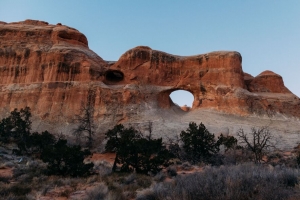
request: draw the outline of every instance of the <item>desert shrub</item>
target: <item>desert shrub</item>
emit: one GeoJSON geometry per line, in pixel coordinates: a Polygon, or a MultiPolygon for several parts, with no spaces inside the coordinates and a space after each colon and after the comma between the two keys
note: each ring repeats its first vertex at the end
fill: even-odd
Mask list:
{"type": "Polygon", "coordinates": [[[109,152],[116,152],[116,155],[114,163],[112,169],[115,172],[117,169],[117,164],[123,164],[122,167],[123,171],[125,171],[125,168],[129,168],[128,164],[123,162],[127,160],[126,156],[132,151],[134,150],[134,145],[133,147],[134,142],[140,138],[141,138],[141,134],[136,130],[131,127],[129,129],[125,129],[123,125],[119,124],[120,125],[116,125],[113,129],[108,130],[105,134],[106,136],[107,142],[105,146],[105,150],[109,152]]]}
{"type": "Polygon", "coordinates": [[[180,167],[182,170],[189,171],[194,169],[194,166],[192,165],[188,162],[185,162],[181,164],[180,167]]]}
{"type": "Polygon", "coordinates": [[[79,176],[84,176],[88,175],[92,173],[93,163],[85,164],[83,162],[86,157],[91,154],[90,151],[86,150],[82,151],[80,146],[68,146],[67,141],[63,139],[59,139],[55,144],[43,150],[41,157],[42,161],[48,163],[47,168],[47,173],[50,175],[61,175],[65,176],[69,175],[74,177],[79,176]]]}
{"type": "Polygon", "coordinates": [[[107,132],[106,135],[107,142],[105,147],[106,151],[111,152],[115,152],[116,155],[112,170],[115,171],[117,170],[117,165],[121,165],[120,170],[122,172],[130,172],[134,170],[138,173],[147,174],[151,173],[155,174],[162,169],[162,167],[169,165],[169,161],[172,156],[166,148],[162,141],[162,138],[157,139],[153,139],[150,137],[143,137],[141,133],[131,127],[125,129],[123,125],[116,125],[115,127],[107,132]]]}
{"type": "Polygon", "coordinates": [[[150,186],[152,183],[152,177],[143,175],[138,175],[138,177],[136,181],[136,185],[137,183],[138,188],[146,188],[150,187],[150,186]]]}
{"type": "Polygon", "coordinates": [[[94,187],[87,190],[86,193],[87,198],[85,199],[90,200],[102,200],[106,199],[106,197],[108,193],[108,188],[105,184],[101,182],[102,183],[100,183],[94,187]]]}
{"type": "Polygon", "coordinates": [[[222,134],[218,137],[218,141],[217,141],[219,145],[224,145],[225,149],[225,153],[226,152],[230,149],[235,149],[237,145],[237,139],[235,137],[231,136],[226,136],[226,137],[222,134]]]}
{"type": "Polygon", "coordinates": [[[127,198],[126,198],[122,190],[120,189],[115,189],[117,190],[110,191],[107,197],[107,199],[112,200],[120,200],[129,199],[127,198]]]}
{"type": "Polygon", "coordinates": [[[252,157],[251,158],[247,158],[250,157],[243,150],[237,149],[230,149],[226,151],[227,152],[223,154],[223,164],[226,165],[235,165],[239,163],[250,162],[252,157]]]}
{"type": "Polygon", "coordinates": [[[140,191],[137,195],[137,196],[136,200],[158,200],[157,197],[151,189],[147,189],[140,191]]]}
{"type": "Polygon", "coordinates": [[[298,156],[297,150],[296,152],[292,152],[294,153],[288,156],[281,152],[271,152],[267,154],[267,161],[270,165],[275,166],[283,166],[292,168],[296,168],[300,166],[299,165],[297,162],[297,154],[298,156]]]}
{"type": "Polygon", "coordinates": [[[14,109],[10,114],[10,116],[1,120],[0,125],[0,143],[5,144],[10,143],[16,143],[19,149],[17,150],[21,153],[26,152],[26,147],[28,138],[29,138],[31,127],[31,123],[30,119],[31,115],[29,106],[25,108],[18,111],[18,109],[14,109]]]}
{"type": "Polygon", "coordinates": [[[68,198],[72,192],[72,190],[68,189],[64,189],[60,194],[61,197],[67,197],[68,198]]]}
{"type": "Polygon", "coordinates": [[[185,175],[179,175],[174,178],[174,182],[164,182],[155,184],[151,189],[152,193],[148,188],[145,193],[142,191],[138,193],[137,198],[141,200],[146,199],[168,199],[199,200],[203,199],[207,200],[226,199],[231,200],[250,199],[267,200],[286,199],[290,197],[294,194],[294,187],[298,182],[297,178],[299,174],[298,170],[287,168],[274,169],[258,165],[258,166],[251,164],[242,164],[244,165],[233,166],[211,167],[206,167],[203,172],[199,172],[185,175]]]}
{"type": "Polygon", "coordinates": [[[168,175],[172,177],[177,175],[177,170],[176,166],[172,165],[173,166],[169,166],[167,169],[167,171],[168,175]]]}
{"type": "Polygon", "coordinates": [[[6,184],[0,185],[0,195],[1,199],[26,199],[26,195],[31,192],[32,188],[31,190],[30,186],[24,184],[20,184],[16,183],[17,184],[6,184]],[[15,198],[12,198],[13,197],[15,198]]]}
{"type": "Polygon", "coordinates": [[[0,143],[5,144],[9,143],[13,143],[17,145],[18,149],[13,149],[13,153],[20,155],[24,155],[39,154],[46,148],[50,145],[54,144],[56,140],[54,136],[47,131],[45,131],[40,134],[36,132],[31,134],[31,119],[30,121],[31,115],[29,106],[19,111],[15,109],[11,112],[10,116],[1,120],[0,125],[0,143]]]}
{"type": "Polygon", "coordinates": [[[5,183],[9,183],[11,178],[12,177],[8,177],[4,176],[6,177],[0,176],[0,182],[5,183]]]}
{"type": "Polygon", "coordinates": [[[203,162],[209,162],[212,157],[218,153],[220,144],[215,140],[214,134],[211,134],[201,122],[198,127],[197,124],[193,122],[190,122],[189,125],[188,129],[186,131],[182,131],[180,135],[181,140],[183,143],[183,148],[186,154],[186,159],[194,163],[203,162]]]}
{"type": "Polygon", "coordinates": [[[9,161],[4,162],[3,160],[3,163],[0,164],[0,169],[10,168],[14,167],[15,164],[13,162],[9,161]]]}
{"type": "Polygon", "coordinates": [[[246,148],[252,152],[254,156],[254,161],[259,164],[262,160],[262,159],[265,154],[269,149],[274,148],[273,139],[273,135],[272,137],[271,133],[267,127],[255,128],[253,126],[250,133],[245,133],[243,129],[240,129],[237,133],[240,140],[240,143],[244,145],[244,148],[246,148]]]}
{"type": "Polygon", "coordinates": [[[56,140],[55,136],[47,131],[45,131],[40,134],[36,132],[32,133],[29,137],[27,144],[29,153],[32,154],[41,154],[43,150],[54,144],[56,141],[56,140]]]}
{"type": "Polygon", "coordinates": [[[156,174],[153,178],[155,181],[160,182],[164,181],[167,177],[166,173],[162,171],[160,171],[160,172],[156,174]]]}
{"type": "Polygon", "coordinates": [[[132,173],[130,174],[124,178],[123,182],[126,186],[127,185],[134,183],[134,182],[137,178],[137,177],[136,173],[132,173]]]}
{"type": "Polygon", "coordinates": [[[134,143],[135,148],[139,150],[137,151],[131,159],[131,163],[132,163],[137,173],[141,173],[146,174],[150,173],[155,174],[161,170],[162,168],[167,166],[170,164],[169,161],[172,156],[169,152],[164,145],[162,141],[162,138],[156,139],[147,138],[142,138],[138,140],[137,140],[135,144],[134,143]],[[136,161],[137,159],[137,163],[135,163],[136,161]]]}
{"type": "Polygon", "coordinates": [[[121,190],[126,200],[127,199],[134,199],[136,196],[136,191],[142,189],[149,188],[152,183],[152,177],[142,174],[131,173],[123,179],[121,184],[120,184],[118,189],[121,190]]]}
{"type": "Polygon", "coordinates": [[[296,159],[296,163],[297,161],[298,166],[300,166],[300,151],[298,151],[297,154],[296,159]]]}
{"type": "Polygon", "coordinates": [[[101,177],[106,176],[112,173],[112,168],[111,164],[106,161],[97,161],[95,162],[94,163],[94,171],[101,177]]]}
{"type": "Polygon", "coordinates": [[[45,172],[46,167],[44,163],[42,161],[38,160],[29,160],[25,163],[22,163],[14,166],[13,171],[13,178],[19,181],[20,182],[25,182],[30,183],[34,177],[38,177],[45,172]]]}
{"type": "Polygon", "coordinates": [[[190,122],[187,130],[181,132],[180,137],[180,141],[178,140],[175,142],[171,141],[169,145],[170,151],[178,158],[183,161],[188,161],[194,163],[201,163],[201,162],[219,166],[223,164],[224,155],[219,154],[221,144],[225,148],[225,152],[236,149],[240,146],[237,145],[237,139],[231,135],[226,137],[221,134],[216,141],[214,134],[210,133],[207,129],[204,124],[200,123],[198,127],[195,122],[190,122]]]}
{"type": "Polygon", "coordinates": [[[105,183],[109,190],[109,195],[108,193],[107,199],[135,199],[136,195],[136,191],[150,187],[150,186],[153,182],[153,177],[147,175],[134,173],[112,173],[111,175],[103,177],[102,180],[105,183]]]}

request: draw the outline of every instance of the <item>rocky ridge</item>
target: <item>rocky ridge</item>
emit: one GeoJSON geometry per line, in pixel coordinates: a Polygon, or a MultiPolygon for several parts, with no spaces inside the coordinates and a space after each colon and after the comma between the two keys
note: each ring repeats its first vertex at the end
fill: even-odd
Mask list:
{"type": "MultiPolygon", "coordinates": [[[[157,125],[159,130],[171,123],[186,125],[187,121],[195,119],[205,122],[205,119],[198,119],[199,114],[208,111],[234,117],[246,118],[252,116],[267,117],[267,119],[293,119],[297,121],[300,117],[300,99],[289,91],[285,86],[281,76],[270,71],[265,71],[255,77],[243,72],[242,65],[242,56],[236,51],[224,51],[214,52],[192,56],[178,56],[159,51],[143,46],[139,46],[127,51],[115,62],[109,62],[104,60],[88,48],[87,38],[77,30],[61,24],[51,25],[46,22],[31,20],[26,20],[22,22],[10,23],[0,22],[0,114],[4,117],[14,108],[30,107],[36,123],[35,128],[41,129],[55,126],[57,129],[71,130],[74,125],[74,116],[79,113],[81,105],[92,105],[95,111],[94,116],[99,127],[108,127],[117,123],[142,123],[149,120],[154,121],[160,119],[157,125]],[[173,103],[169,96],[175,90],[187,90],[195,96],[192,108],[185,112],[173,103]]],[[[300,130],[300,125],[295,124],[295,130],[300,130]]]]}

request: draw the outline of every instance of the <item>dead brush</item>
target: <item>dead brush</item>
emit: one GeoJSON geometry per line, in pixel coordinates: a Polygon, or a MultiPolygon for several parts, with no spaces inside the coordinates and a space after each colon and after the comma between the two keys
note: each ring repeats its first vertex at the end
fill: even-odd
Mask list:
{"type": "Polygon", "coordinates": [[[112,173],[112,168],[111,164],[106,161],[95,161],[94,164],[94,169],[97,174],[101,177],[109,175],[112,173]]]}
{"type": "Polygon", "coordinates": [[[100,183],[95,186],[91,188],[87,189],[86,194],[86,200],[94,200],[105,199],[108,194],[108,188],[105,183],[102,182],[100,183]]]}
{"type": "Polygon", "coordinates": [[[137,193],[137,200],[156,199],[154,200],[173,199],[192,200],[196,199],[203,200],[210,200],[223,199],[238,200],[243,199],[274,200],[287,199],[294,196],[298,183],[298,178],[300,174],[299,170],[284,167],[280,168],[271,168],[260,165],[256,165],[249,163],[234,166],[210,167],[204,168],[202,172],[196,172],[191,174],[181,175],[177,175],[172,181],[157,183],[146,189],[137,193]]]}

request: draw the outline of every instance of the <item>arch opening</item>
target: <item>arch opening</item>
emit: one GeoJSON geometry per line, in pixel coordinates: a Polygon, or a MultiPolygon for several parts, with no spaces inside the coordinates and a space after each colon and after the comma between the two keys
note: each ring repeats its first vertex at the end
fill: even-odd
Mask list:
{"type": "Polygon", "coordinates": [[[105,75],[106,80],[113,82],[118,82],[123,80],[124,79],[124,75],[121,71],[115,70],[110,70],[106,72],[105,75]]]}
{"type": "Polygon", "coordinates": [[[193,105],[194,99],[194,97],[192,93],[186,90],[174,90],[170,95],[170,97],[174,104],[179,106],[183,111],[190,111],[193,105]]]}

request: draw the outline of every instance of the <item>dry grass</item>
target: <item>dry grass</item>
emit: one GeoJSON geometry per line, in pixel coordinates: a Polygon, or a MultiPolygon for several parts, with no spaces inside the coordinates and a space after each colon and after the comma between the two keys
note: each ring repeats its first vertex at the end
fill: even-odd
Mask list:
{"type": "Polygon", "coordinates": [[[101,182],[95,186],[91,188],[87,189],[86,194],[87,197],[86,200],[101,200],[106,198],[108,194],[108,187],[104,184],[106,183],[101,182]]]}
{"type": "Polygon", "coordinates": [[[266,200],[287,199],[294,195],[295,187],[298,183],[298,176],[300,175],[299,170],[287,168],[275,168],[262,166],[258,166],[253,164],[243,164],[236,166],[223,166],[218,168],[214,167],[207,167],[201,172],[184,175],[178,175],[173,181],[158,183],[152,186],[151,189],[147,189],[138,193],[137,198],[139,200],[154,199],[158,200],[163,199],[202,200],[232,200],[249,199],[266,200]]]}
{"type": "Polygon", "coordinates": [[[246,152],[238,151],[227,152],[225,166],[215,167],[211,167],[203,164],[199,166],[192,165],[188,162],[177,165],[170,166],[153,177],[149,176],[132,173],[112,173],[111,168],[111,161],[112,155],[97,155],[100,156],[106,156],[107,160],[100,160],[94,159],[94,168],[99,174],[83,178],[77,178],[43,175],[46,165],[38,160],[33,160],[27,157],[25,162],[19,163],[12,162],[4,159],[1,165],[4,170],[9,169],[13,171],[13,176],[7,177],[0,177],[0,199],[38,199],[44,197],[50,198],[59,197],[73,199],[98,199],[121,200],[137,199],[141,200],[180,199],[186,200],[193,199],[204,199],[208,200],[213,199],[231,200],[240,199],[270,199],[274,200],[279,199],[299,199],[296,194],[300,193],[300,188],[297,184],[300,173],[295,167],[295,156],[292,154],[284,154],[280,152],[276,152],[269,155],[266,159],[271,165],[256,165],[243,162],[250,160],[246,152]],[[289,169],[287,166],[294,167],[289,169]]]}

